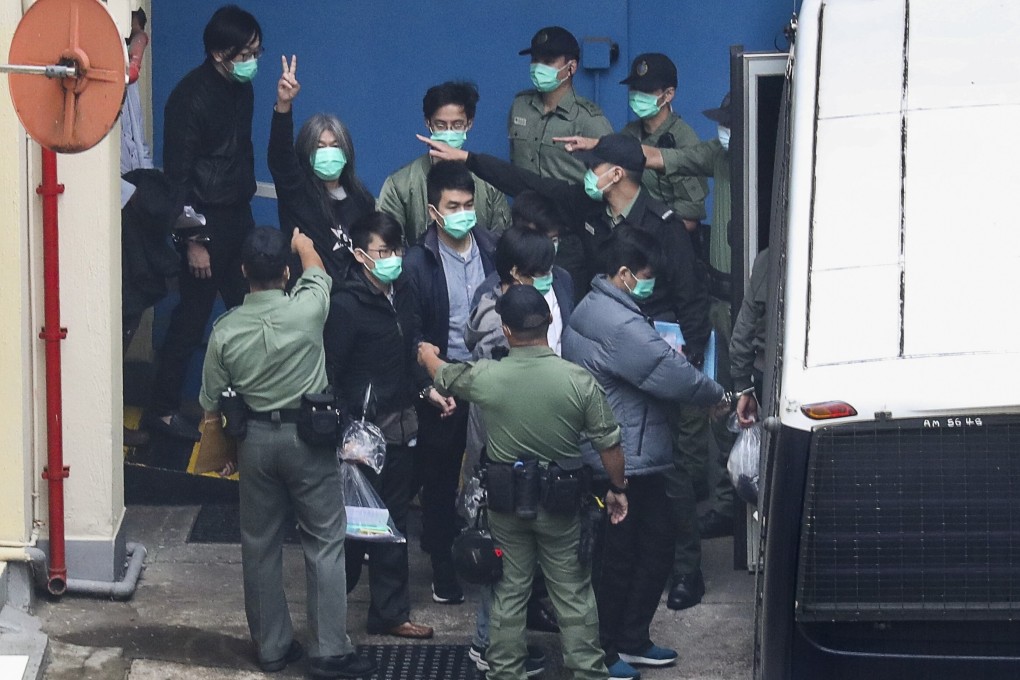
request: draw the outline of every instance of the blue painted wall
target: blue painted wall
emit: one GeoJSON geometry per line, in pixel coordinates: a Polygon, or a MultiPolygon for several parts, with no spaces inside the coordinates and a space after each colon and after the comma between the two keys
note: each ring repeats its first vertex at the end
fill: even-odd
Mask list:
{"type": "MultiPolygon", "coordinates": [[[[257,16],[263,29],[265,50],[255,82],[256,108],[253,131],[258,180],[272,181],[266,163],[266,148],[281,54],[298,56],[297,76],[303,88],[295,104],[296,126],[314,111],[330,111],[346,122],[354,138],[358,173],[375,194],[389,174],[425,151],[413,135],[424,131],[421,100],[427,87],[453,78],[477,82],[481,98],[466,148],[507,157],[506,114],[515,93],[530,86],[528,57],[518,55],[540,26],[564,25],[583,43],[584,37],[608,37],[620,45],[620,59],[606,72],[581,70],[574,80],[577,92],[600,103],[616,130],[631,119],[625,86],[617,84],[625,77],[633,57],[648,50],[667,53],[678,66],[679,86],[674,108],[704,138],[715,136],[715,125],[700,114],[718,105],[729,84],[729,45],[743,44],[747,50],[770,51],[792,11],[791,0],[466,0],[241,0],[237,3],[257,16]]],[[[153,79],[154,147],[156,166],[162,165],[163,108],[169,93],[181,77],[204,59],[201,37],[206,22],[219,4],[205,0],[153,0],[150,26],[153,79]]],[[[255,198],[253,207],[257,224],[278,224],[275,200],[255,198]]],[[[157,307],[154,341],[160,347],[168,315],[177,299],[174,294],[157,307]]],[[[198,394],[202,354],[196,351],[184,390],[187,396],[198,394]]]]}
{"type": "MultiPolygon", "coordinates": [[[[574,81],[578,93],[598,101],[617,130],[630,120],[625,86],[619,85],[633,57],[644,51],[663,51],[677,63],[680,83],[675,109],[704,139],[715,135],[714,125],[699,113],[704,109],[717,106],[729,83],[728,48],[739,43],[751,50],[771,50],[791,12],[790,0],[350,0],[249,0],[238,3],[257,16],[263,28],[265,53],[255,82],[256,102],[254,133],[257,178],[271,181],[264,157],[281,54],[298,54],[298,77],[303,87],[294,109],[298,126],[311,113],[322,110],[335,113],[349,125],[355,142],[358,172],[374,193],[388,174],[424,151],[413,135],[424,130],[420,101],[428,86],[450,79],[465,78],[477,83],[482,97],[467,148],[506,157],[506,114],[515,92],[530,86],[527,57],[517,55],[540,26],[556,24],[570,29],[578,38],[607,36],[620,45],[620,59],[606,72],[581,71],[574,81]]],[[[151,21],[153,80],[154,145],[157,165],[161,165],[163,106],[176,81],[204,59],[201,31],[217,5],[206,0],[154,0],[151,21]]],[[[275,203],[256,198],[256,221],[276,224],[275,203]]]]}

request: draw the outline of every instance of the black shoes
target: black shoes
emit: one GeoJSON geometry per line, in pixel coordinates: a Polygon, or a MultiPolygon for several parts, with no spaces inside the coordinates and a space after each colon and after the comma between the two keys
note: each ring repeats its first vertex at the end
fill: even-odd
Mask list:
{"type": "Polygon", "coordinates": [[[667,598],[667,608],[674,610],[683,610],[697,605],[703,598],[705,591],[705,586],[701,571],[699,570],[693,573],[674,577],[672,587],[667,598]]]}
{"type": "Polygon", "coordinates": [[[551,633],[558,633],[560,630],[557,621],[555,613],[550,604],[543,598],[532,597],[528,602],[527,611],[526,626],[528,630],[551,633]]]}
{"type": "Polygon", "coordinates": [[[732,517],[728,517],[724,515],[716,510],[713,509],[698,517],[698,528],[701,539],[708,539],[733,536],[734,532],[734,521],[732,517]]]}
{"type": "Polygon", "coordinates": [[[309,665],[309,673],[312,677],[328,679],[347,678],[358,678],[374,673],[377,665],[371,660],[360,656],[354,653],[350,653],[346,655],[310,658],[309,665]]]}
{"type": "Polygon", "coordinates": [[[189,441],[196,442],[200,441],[201,436],[197,428],[184,419],[179,413],[171,413],[169,423],[164,421],[163,417],[154,415],[150,416],[146,415],[145,422],[146,427],[150,432],[155,432],[168,437],[189,441]]]}
{"type": "Polygon", "coordinates": [[[432,559],[433,574],[432,591],[433,600],[438,603],[455,605],[464,602],[464,593],[457,579],[455,570],[452,560],[432,559]]]}
{"type": "Polygon", "coordinates": [[[259,668],[265,673],[274,673],[282,670],[288,665],[301,659],[304,653],[303,648],[298,641],[293,639],[284,657],[270,661],[258,661],[259,668]]]}

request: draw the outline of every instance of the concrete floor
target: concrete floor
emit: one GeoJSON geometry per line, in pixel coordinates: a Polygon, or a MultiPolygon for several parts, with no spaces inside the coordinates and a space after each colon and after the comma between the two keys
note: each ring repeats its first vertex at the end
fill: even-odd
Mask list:
{"type": "MultiPolygon", "coordinates": [[[[199,507],[195,506],[130,506],[125,521],[126,537],[147,546],[148,558],[138,589],[131,602],[117,602],[66,596],[58,601],[40,601],[35,611],[51,641],[43,677],[53,680],[118,680],[179,679],[242,680],[264,677],[253,663],[243,608],[240,550],[238,545],[187,544],[186,540],[199,507]]],[[[754,579],[745,572],[732,570],[732,540],[718,539],[704,543],[704,570],[708,591],[701,605],[682,612],[669,611],[663,602],[653,624],[653,637],[658,644],[679,649],[681,661],[673,668],[643,670],[644,679],[742,680],[751,674],[754,579]]],[[[412,525],[411,562],[413,619],[436,627],[435,644],[468,644],[473,629],[475,609],[470,600],[461,606],[440,606],[430,600],[428,562],[419,550],[412,525]]],[[[298,546],[285,547],[286,585],[298,640],[305,637],[303,566],[298,546]]],[[[356,644],[391,644],[400,640],[366,634],[367,582],[365,577],[349,599],[349,631],[356,644]]],[[[531,633],[529,642],[545,648],[549,661],[543,679],[552,680],[569,679],[560,659],[557,636],[531,633]]],[[[306,666],[300,662],[277,677],[302,677],[306,666]]]]}

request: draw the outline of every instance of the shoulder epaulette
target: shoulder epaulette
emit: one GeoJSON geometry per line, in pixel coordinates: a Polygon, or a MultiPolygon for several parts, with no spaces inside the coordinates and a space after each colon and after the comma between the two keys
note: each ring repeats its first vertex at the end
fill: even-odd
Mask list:
{"type": "Polygon", "coordinates": [[[227,310],[220,315],[213,323],[213,328],[229,315],[236,310],[239,309],[240,305],[227,310]]]}
{"type": "Polygon", "coordinates": [[[583,97],[577,96],[574,100],[593,117],[604,116],[604,113],[600,106],[594,102],[583,97]]]}

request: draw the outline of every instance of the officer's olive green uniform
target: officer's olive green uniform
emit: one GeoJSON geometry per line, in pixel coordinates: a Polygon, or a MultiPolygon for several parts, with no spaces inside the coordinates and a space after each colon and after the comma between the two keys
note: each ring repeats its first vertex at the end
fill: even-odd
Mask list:
{"type": "MultiPolygon", "coordinates": [[[[297,437],[295,424],[249,420],[247,437],[239,444],[240,514],[245,605],[250,631],[261,661],[283,659],[294,636],[283,587],[282,543],[289,507],[293,507],[300,525],[306,568],[307,612],[311,656],[337,656],[354,651],[346,631],[346,584],[344,554],[345,514],[341,484],[333,452],[326,448],[311,448],[297,437]]],[[[206,411],[219,411],[219,395],[230,385],[242,396],[251,410],[260,413],[299,408],[302,394],[322,391],[326,384],[322,331],[329,306],[331,279],[321,268],[306,269],[289,295],[278,289],[247,294],[243,304],[219,317],[212,330],[204,363],[200,403],[206,411]]]]}
{"type": "MultiPolygon", "coordinates": [[[[430,156],[425,154],[391,174],[385,181],[380,192],[377,208],[392,216],[403,225],[405,238],[409,246],[415,244],[426,229],[431,219],[428,214],[427,175],[432,165],[430,156]]],[[[502,233],[509,225],[511,220],[510,211],[506,196],[491,185],[475,177],[475,208],[478,224],[486,228],[495,235],[502,233]]]]}
{"type": "Polygon", "coordinates": [[[631,121],[620,132],[636,138],[644,145],[660,148],[665,167],[663,171],[645,168],[642,178],[642,184],[652,196],[674,210],[682,219],[701,220],[706,217],[704,202],[708,191],[707,181],[702,177],[677,169],[682,149],[696,145],[701,141],[691,127],[672,111],[658,129],[646,135],[641,120],[631,121]],[[659,147],[666,135],[671,135],[675,146],[671,148],[659,147]]]}
{"type": "MultiPolygon", "coordinates": [[[[446,364],[436,373],[436,386],[480,407],[486,425],[488,455],[494,462],[511,463],[524,456],[545,462],[580,458],[579,439],[583,432],[600,451],[620,443],[620,431],[601,388],[587,370],[557,357],[549,347],[512,348],[508,357],[500,361],[482,360],[473,364],[446,364]]],[[[542,567],[560,627],[565,662],[576,680],[605,680],[608,676],[598,636],[598,615],[588,569],[578,563],[579,515],[552,515],[540,509],[536,520],[521,520],[511,513],[489,512],[492,535],[503,551],[504,574],[495,588],[487,659],[490,665],[489,680],[517,680],[524,677],[526,608],[536,563],[542,567]]]]}
{"type": "Polygon", "coordinates": [[[543,177],[550,177],[580,183],[586,170],[585,165],[565,150],[562,144],[553,144],[552,138],[577,135],[594,138],[598,138],[613,132],[611,125],[597,104],[577,95],[570,88],[553,110],[546,113],[541,93],[535,90],[527,90],[518,94],[513,101],[508,118],[508,134],[510,145],[510,162],[516,166],[532,171],[543,177]]]}

